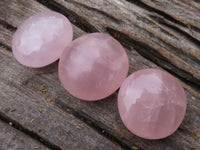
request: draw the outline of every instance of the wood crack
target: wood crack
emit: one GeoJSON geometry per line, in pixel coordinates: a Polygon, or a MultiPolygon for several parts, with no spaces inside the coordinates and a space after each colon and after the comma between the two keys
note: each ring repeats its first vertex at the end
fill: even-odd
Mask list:
{"type": "MultiPolygon", "coordinates": [[[[60,100],[57,98],[55,98],[54,103],[56,107],[62,111],[63,111],[72,115],[77,118],[77,119],[82,121],[86,124],[92,128],[97,132],[105,137],[112,142],[118,145],[122,148],[128,150],[133,150],[132,148],[133,146],[138,147],[138,145],[133,145],[135,144],[128,142],[130,141],[122,140],[122,138],[115,137],[112,133],[108,132],[111,131],[106,125],[99,121],[94,120],[94,119],[87,114],[81,111],[78,111],[73,108],[68,106],[60,100]]],[[[40,142],[48,147],[53,149],[54,150],[60,150],[62,149],[57,149],[55,148],[60,148],[47,140],[41,137],[35,132],[29,130],[25,128],[20,124],[17,122],[6,116],[1,111],[0,114],[0,120],[1,120],[7,123],[12,122],[12,126],[17,129],[21,131],[40,142]]],[[[26,86],[27,86],[28,82],[26,85],[22,84],[22,89],[18,87],[18,85],[8,80],[2,79],[2,81],[7,85],[11,85],[9,86],[14,87],[17,89],[22,93],[23,93],[23,86],[26,86]]],[[[34,80],[34,78],[30,78],[33,80],[34,80]]],[[[139,147],[138,150],[140,150],[139,147]]]]}
{"type": "MultiPolygon", "coordinates": [[[[69,107],[64,103],[58,99],[55,99],[55,105],[65,112],[69,113],[76,117],[76,118],[81,120],[89,126],[96,130],[98,133],[104,136],[113,142],[121,146],[121,148],[128,150],[133,150],[133,146],[138,147],[138,145],[134,145],[131,143],[127,143],[127,142],[125,139],[124,141],[119,139],[118,137],[112,135],[112,133],[109,133],[108,127],[103,124],[102,122],[96,121],[92,118],[83,112],[81,112],[77,111],[70,107],[69,107]],[[132,147],[128,146],[131,145],[132,145],[132,147]],[[69,110],[71,111],[66,111],[69,110]]],[[[140,150],[140,148],[137,149],[140,150]]]]}
{"type": "Polygon", "coordinates": [[[98,30],[86,20],[78,15],[74,12],[61,5],[55,1],[53,0],[45,0],[47,1],[41,0],[35,0],[38,2],[51,9],[52,10],[56,11],[66,16],[73,24],[86,32],[90,33],[93,32],[98,32],[98,30]]]}
{"type": "Polygon", "coordinates": [[[115,17],[105,12],[95,8],[90,7],[82,3],[78,3],[74,1],[73,1],[69,0],[71,1],[67,1],[73,3],[78,6],[81,6],[85,8],[96,12],[101,14],[105,17],[107,17],[111,20],[119,24],[121,21],[115,17]]]}
{"type": "Polygon", "coordinates": [[[0,47],[7,48],[5,49],[9,51],[12,52],[11,46],[10,48],[8,45],[7,45],[0,42],[0,47]]]}
{"type": "Polygon", "coordinates": [[[182,30],[176,26],[173,25],[168,23],[163,19],[159,17],[153,16],[155,15],[150,15],[151,18],[155,20],[159,23],[172,29],[175,31],[180,33],[181,34],[187,39],[193,43],[197,46],[200,47],[200,41],[197,39],[193,37],[186,32],[182,30]]]}
{"type": "MultiPolygon", "coordinates": [[[[162,36],[154,35],[151,31],[144,29],[146,28],[141,28],[140,26],[136,26],[142,30],[144,30],[145,34],[143,35],[149,35],[151,37],[155,37],[150,39],[155,43],[155,44],[160,46],[161,47],[162,47],[173,54],[178,55],[178,57],[185,61],[186,62],[192,62],[194,64],[193,67],[196,67],[194,68],[198,69],[200,68],[199,63],[200,65],[200,60],[198,59],[193,55],[189,53],[188,53],[182,49],[176,47],[170,42],[161,37],[162,36]],[[156,41],[155,39],[156,37],[156,41]]],[[[168,32],[165,27],[167,27],[174,31],[175,32],[177,32],[181,34],[181,36],[185,37],[185,39],[186,39],[192,43],[196,46],[200,48],[200,42],[199,40],[194,38],[188,34],[186,33],[188,32],[183,31],[177,27],[172,25],[167,26],[164,20],[161,20],[161,18],[157,19],[159,18],[155,16],[151,16],[152,18],[153,19],[158,18],[156,19],[160,24],[160,26],[159,26],[163,33],[167,34],[172,37],[179,41],[179,37],[177,37],[172,33],[168,32]],[[164,26],[161,26],[162,25],[164,26]]]]}
{"type": "Polygon", "coordinates": [[[0,120],[8,124],[9,124],[16,129],[24,133],[34,139],[46,146],[51,149],[56,150],[61,150],[61,148],[56,145],[55,145],[49,141],[48,140],[48,139],[40,137],[37,133],[29,130],[25,128],[19,123],[12,119],[6,116],[4,113],[0,112],[0,120]]]}
{"type": "Polygon", "coordinates": [[[196,89],[199,89],[200,81],[191,74],[175,66],[170,62],[163,56],[156,51],[155,49],[144,43],[140,41],[137,41],[118,31],[114,29],[108,27],[107,29],[107,33],[108,32],[114,37],[115,34],[119,34],[120,36],[121,37],[117,39],[126,47],[128,47],[133,46],[136,51],[144,57],[151,61],[152,62],[163,68],[172,74],[179,77],[182,80],[190,85],[196,89]]]}
{"type": "MultiPolygon", "coordinates": [[[[200,48],[200,41],[198,39],[194,38],[188,34],[184,31],[183,31],[177,27],[169,24],[168,23],[160,22],[162,25],[166,25],[165,26],[170,28],[176,32],[178,32],[182,35],[189,41],[193,43],[198,47],[200,48]]],[[[191,55],[187,55],[187,58],[190,58],[190,62],[191,60],[195,65],[195,63],[200,64],[200,60],[199,60],[195,57],[191,55]]],[[[174,48],[178,51],[176,52],[179,52],[180,55],[182,53],[182,51],[177,49],[178,48],[172,47],[174,48]]],[[[183,56],[182,59],[184,60],[183,56]]]]}
{"type": "Polygon", "coordinates": [[[138,1],[132,0],[126,0],[129,2],[134,4],[143,9],[145,9],[149,11],[150,12],[154,12],[162,16],[166,19],[179,25],[185,27],[187,27],[185,24],[177,20],[171,16],[165,13],[164,12],[149,6],[142,2],[143,1],[137,0],[138,1]]]}
{"type": "Polygon", "coordinates": [[[0,24],[5,28],[12,32],[14,32],[17,28],[9,24],[5,21],[4,20],[0,20],[0,24]]]}

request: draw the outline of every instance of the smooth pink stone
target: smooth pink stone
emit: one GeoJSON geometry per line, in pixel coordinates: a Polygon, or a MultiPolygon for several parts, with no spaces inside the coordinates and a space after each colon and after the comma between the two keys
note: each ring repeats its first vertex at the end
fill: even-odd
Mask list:
{"type": "Polygon", "coordinates": [[[123,122],[128,129],[134,134],[143,138],[150,139],[160,139],[168,136],[175,132],[180,125],[183,120],[186,110],[187,103],[186,96],[184,90],[178,81],[178,80],[168,73],[160,70],[154,69],[145,69],[136,72],[129,76],[123,83],[120,89],[118,97],[118,106],[120,115],[123,122]]]}
{"type": "Polygon", "coordinates": [[[48,65],[52,63],[58,59],[65,48],[72,42],[73,32],[72,26],[68,19],[64,16],[63,15],[56,12],[50,11],[46,12],[45,12],[34,15],[26,20],[23,24],[21,24],[13,36],[12,47],[15,58],[22,64],[29,67],[37,68],[42,67],[48,65]]]}
{"type": "Polygon", "coordinates": [[[59,66],[59,77],[62,84],[66,90],[74,96],[81,99],[90,101],[99,100],[104,98],[110,95],[117,90],[127,75],[129,66],[128,59],[127,55],[124,49],[119,42],[110,36],[106,34],[100,33],[93,33],[81,37],[73,41],[69,47],[65,50],[60,59],[59,66]]]}

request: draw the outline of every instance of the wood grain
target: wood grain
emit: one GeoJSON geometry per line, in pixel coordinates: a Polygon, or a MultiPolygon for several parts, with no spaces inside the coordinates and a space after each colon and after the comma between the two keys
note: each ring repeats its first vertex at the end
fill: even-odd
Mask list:
{"type": "MultiPolygon", "coordinates": [[[[88,0],[72,0],[53,0],[45,2],[44,4],[42,0],[37,0],[45,5],[50,8],[63,13],[73,22],[78,26],[83,29],[86,24],[90,29],[91,27],[90,33],[97,30],[101,32],[108,32],[114,36],[126,46],[129,47],[133,47],[139,53],[146,58],[150,59],[152,61],[156,60],[156,64],[194,84],[198,86],[200,85],[200,54],[199,47],[200,49],[200,44],[197,38],[191,36],[180,28],[178,27],[181,26],[177,20],[172,19],[165,15],[164,16],[158,11],[153,11],[154,9],[149,6],[148,7],[139,1],[132,1],[128,2],[124,0],[117,1],[113,0],[100,1],[88,0]],[[167,26],[169,19],[176,23],[176,27],[169,23],[169,26],[167,26]],[[79,18],[80,18],[84,19],[81,22],[79,18]],[[160,23],[165,21],[165,24],[160,23]],[[75,16],[78,14],[78,17],[75,16]]],[[[186,10],[187,12],[187,8],[181,8],[186,10]]]]}
{"type": "MultiPolygon", "coordinates": [[[[1,1],[3,8],[0,9],[0,30],[2,33],[0,36],[0,41],[9,51],[1,52],[0,65],[0,83],[3,88],[5,93],[12,91],[9,95],[5,94],[1,98],[6,99],[0,105],[7,107],[8,103],[14,103],[10,99],[17,96],[23,106],[22,108],[27,110],[32,107],[32,103],[29,104],[25,101],[34,101],[35,106],[50,107],[45,103],[47,98],[52,100],[51,106],[49,110],[67,114],[74,116],[74,120],[81,120],[86,124],[96,130],[98,133],[103,135],[127,149],[134,149],[135,147],[149,150],[156,149],[154,150],[167,149],[171,150],[194,149],[199,149],[200,131],[200,96],[198,87],[199,85],[199,60],[198,39],[194,36],[191,38],[187,38],[189,34],[187,33],[188,27],[183,25],[185,23],[160,10],[139,1],[134,1],[131,3],[126,1],[102,0],[98,1],[82,0],[64,0],[38,1],[31,0],[27,1],[23,0],[19,1],[15,0],[7,1],[1,1]],[[140,69],[152,67],[158,68],[162,67],[180,78],[184,82],[181,82],[186,90],[188,101],[188,106],[186,116],[183,123],[176,133],[165,139],[152,141],[139,138],[135,136],[126,129],[122,123],[119,116],[116,102],[117,98],[117,93],[116,93],[104,100],[96,102],[87,102],[79,100],[69,95],[60,85],[57,74],[57,62],[45,68],[37,69],[32,69],[21,66],[18,62],[16,62],[10,52],[11,42],[10,40],[15,29],[28,17],[38,12],[48,10],[48,8],[55,10],[62,13],[68,17],[74,25],[75,38],[86,33],[84,32],[92,32],[97,31],[110,33],[114,37],[118,39],[126,48],[130,62],[130,66],[129,73],[140,69]],[[160,18],[171,24],[175,30],[155,20],[160,18]],[[48,89],[47,96],[41,93],[41,89],[48,89]],[[192,47],[191,51],[188,47],[192,47]]],[[[47,134],[38,134],[44,138],[48,137],[53,143],[59,145],[59,141],[54,141],[54,137],[49,137],[48,134],[61,134],[65,128],[62,124],[70,119],[62,117],[60,132],[58,133],[45,129],[47,134]]],[[[16,121],[23,123],[23,119],[18,118],[15,113],[10,113],[6,116],[12,118],[16,121]]],[[[31,112],[27,114],[21,111],[17,113],[27,117],[34,115],[31,112]]],[[[22,125],[27,129],[31,129],[31,124],[26,123],[22,125]]],[[[43,115],[36,120],[44,119],[43,115]]],[[[49,116],[53,118],[52,112],[49,116]]],[[[17,105],[17,101],[13,104],[17,105]]],[[[35,127],[39,126],[36,123],[35,127]]],[[[89,134],[85,133],[83,136],[89,134]]],[[[42,126],[42,129],[46,127],[42,126]]]]}
{"type": "MultiPolygon", "coordinates": [[[[9,120],[11,119],[13,123],[18,122],[19,124],[33,133],[38,135],[43,139],[39,142],[45,141],[53,144],[58,147],[62,147],[66,150],[69,146],[71,150],[72,149],[80,149],[87,150],[92,148],[100,150],[104,148],[111,149],[118,149],[118,146],[99,134],[93,129],[87,125],[82,121],[77,119],[72,115],[68,113],[61,110],[54,106],[51,98],[45,95],[42,91],[45,87],[43,87],[43,83],[36,85],[38,90],[34,91],[23,85],[29,84],[23,81],[20,74],[24,74],[24,79],[32,74],[34,79],[36,76],[34,75],[35,71],[31,69],[25,68],[17,63],[14,59],[11,53],[6,51],[7,52],[1,52],[0,59],[1,61],[0,66],[2,67],[0,70],[0,85],[1,89],[0,94],[1,98],[0,104],[1,116],[6,116],[9,120]],[[16,69],[15,73],[12,69],[16,69]],[[8,77],[8,73],[10,74],[8,77]]],[[[56,73],[50,74],[55,75],[56,73]]],[[[1,47],[1,51],[3,51],[1,47]]]]}
{"type": "Polygon", "coordinates": [[[5,122],[0,121],[0,130],[1,128],[0,137],[0,150],[47,150],[47,147],[46,147],[39,142],[31,138],[25,134],[13,128],[8,124],[4,123],[5,122]]]}

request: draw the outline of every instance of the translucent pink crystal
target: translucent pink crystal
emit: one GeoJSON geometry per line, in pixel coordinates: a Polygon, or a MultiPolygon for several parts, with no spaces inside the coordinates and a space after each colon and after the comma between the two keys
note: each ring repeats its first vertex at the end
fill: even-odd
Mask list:
{"type": "Polygon", "coordinates": [[[100,33],[93,33],[81,37],[73,41],[69,47],[65,50],[60,59],[59,66],[59,77],[61,82],[65,89],[74,96],[81,99],[90,101],[99,100],[104,98],[110,95],[117,90],[123,81],[126,77],[128,72],[128,68],[129,64],[127,55],[124,49],[119,42],[110,36],[106,34],[100,33]]]}
{"type": "Polygon", "coordinates": [[[46,12],[45,12],[37,14],[29,18],[22,24],[19,27],[13,36],[12,47],[15,58],[22,64],[26,66],[35,68],[42,67],[48,65],[52,63],[58,59],[65,48],[71,43],[73,35],[73,31],[72,26],[68,19],[64,16],[63,15],[56,12],[50,11],[46,12]]]}
{"type": "Polygon", "coordinates": [[[173,76],[166,72],[155,69],[145,69],[136,72],[129,76],[123,83],[120,89],[118,97],[118,106],[120,115],[123,122],[128,129],[134,134],[143,138],[150,139],[158,139],[166,137],[172,134],[180,125],[184,117],[186,110],[187,103],[186,96],[184,90],[178,81],[173,76]]]}

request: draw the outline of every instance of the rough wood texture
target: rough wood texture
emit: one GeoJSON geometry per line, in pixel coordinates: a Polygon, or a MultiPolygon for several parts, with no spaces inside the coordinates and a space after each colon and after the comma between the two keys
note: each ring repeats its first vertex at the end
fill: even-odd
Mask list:
{"type": "MultiPolygon", "coordinates": [[[[25,71],[23,66],[19,65],[14,59],[10,52],[1,52],[0,58],[1,62],[0,77],[1,83],[0,81],[1,92],[0,90],[1,99],[0,103],[1,117],[6,118],[16,126],[20,129],[19,125],[28,130],[29,134],[36,134],[42,138],[38,140],[53,149],[59,149],[59,147],[66,149],[69,147],[71,149],[80,149],[87,150],[92,148],[100,150],[105,147],[109,150],[110,149],[118,149],[118,146],[113,143],[98,133],[93,129],[80,120],[76,119],[72,114],[67,113],[68,109],[67,108],[65,113],[61,110],[56,108],[51,101],[50,97],[43,94],[41,90],[45,88],[43,83],[36,85],[38,89],[35,91],[32,90],[23,85],[29,84],[24,82],[22,78],[26,77],[26,75],[30,75],[35,72],[34,70],[28,69],[25,71]],[[26,74],[27,70],[30,73],[26,74]],[[12,71],[16,69],[15,73],[12,71]],[[9,77],[6,75],[10,74],[9,77]],[[22,73],[23,77],[20,75],[22,73]]],[[[0,51],[4,51],[1,47],[0,51]]],[[[51,76],[56,74],[54,72],[51,76]]]]}
{"type": "MultiPolygon", "coordinates": [[[[93,137],[88,130],[92,133],[94,128],[98,133],[107,137],[106,141],[101,135],[95,140],[100,141],[105,140],[108,144],[103,144],[104,149],[112,145],[110,149],[120,149],[120,147],[127,149],[134,149],[157,150],[163,149],[172,150],[183,150],[200,149],[200,96],[199,89],[200,81],[199,74],[200,66],[198,30],[198,14],[199,4],[193,1],[174,0],[169,3],[162,1],[145,1],[103,0],[51,0],[47,1],[33,0],[28,1],[24,0],[4,0],[0,2],[0,41],[1,45],[6,46],[9,51],[1,51],[0,56],[0,86],[1,90],[0,99],[0,109],[1,115],[21,124],[26,129],[36,132],[39,126],[41,129],[41,133],[37,133],[38,136],[43,138],[51,144],[58,147],[63,145],[67,135],[66,129],[71,129],[74,139],[79,140],[87,136],[93,137]],[[74,25],[75,38],[87,32],[101,31],[99,32],[107,32],[124,44],[130,60],[130,73],[139,69],[152,67],[157,68],[161,67],[165,69],[178,77],[182,80],[182,84],[186,90],[188,101],[188,106],[186,116],[183,123],[176,133],[165,139],[152,141],[139,138],[130,133],[124,126],[120,120],[116,104],[117,94],[116,93],[104,100],[96,102],[87,102],[79,100],[69,95],[60,85],[57,74],[57,63],[47,67],[39,69],[26,68],[15,61],[10,51],[12,34],[19,25],[28,17],[34,14],[48,9],[49,8],[62,13],[68,17],[74,25]],[[86,131],[79,132],[71,123],[68,127],[64,126],[68,122],[81,122],[78,120],[82,120],[82,125],[86,131]],[[6,108],[16,109],[18,105],[17,111],[13,112],[5,111],[6,108]],[[184,13],[178,9],[183,8],[185,14],[180,18],[176,16],[184,13]],[[41,93],[41,89],[49,89],[46,94],[41,93]],[[117,148],[109,140],[117,143],[121,146],[117,148]],[[45,110],[44,114],[38,113],[41,108],[45,110]],[[56,130],[49,130],[56,127],[56,123],[60,125],[56,130]],[[189,16],[190,12],[196,13],[196,16],[189,16]],[[52,103],[46,103],[47,98],[51,99],[52,103]],[[34,122],[30,123],[31,118],[36,118],[34,122]],[[173,12],[169,9],[173,5],[173,12]],[[191,29],[188,20],[193,27],[191,29]],[[55,124],[48,120],[54,120],[55,124]],[[44,125],[38,123],[44,121],[44,125]]],[[[90,145],[91,141],[85,144],[90,145]]],[[[77,145],[81,144],[78,140],[77,145]]]]}
{"type": "MultiPolygon", "coordinates": [[[[99,134],[90,127],[80,120],[78,120],[71,114],[67,113],[68,109],[67,108],[65,113],[61,110],[56,108],[51,101],[50,97],[46,96],[42,93],[42,89],[44,89],[43,84],[37,85],[38,90],[33,92],[32,89],[25,88],[24,84],[28,84],[29,83],[24,83],[19,74],[23,74],[25,78],[24,66],[19,65],[15,65],[16,62],[10,52],[1,53],[0,59],[2,60],[1,64],[2,68],[0,70],[0,78],[2,82],[0,82],[1,91],[0,92],[1,97],[0,106],[1,114],[4,118],[8,118],[14,124],[18,126],[17,122],[25,128],[32,132],[33,134],[37,134],[45,141],[54,145],[58,145],[53,147],[55,148],[60,147],[74,149],[80,149],[87,150],[92,148],[101,150],[105,147],[108,149],[118,149],[118,146],[113,143],[109,141],[104,137],[99,134]],[[12,71],[15,67],[17,70],[15,73],[12,71]],[[12,76],[6,77],[7,72],[12,76]],[[14,78],[15,75],[18,78],[14,78]]],[[[33,73],[33,70],[28,70],[29,74],[33,73]]],[[[57,74],[53,73],[52,75],[57,74]]]]}
{"type": "Polygon", "coordinates": [[[0,130],[1,128],[0,137],[0,150],[35,150],[47,150],[47,147],[46,147],[39,142],[35,140],[34,140],[25,134],[13,128],[7,124],[1,121],[0,122],[0,130]]]}
{"type": "MultiPolygon", "coordinates": [[[[114,0],[103,0],[99,1],[89,0],[53,0],[43,3],[43,0],[36,0],[51,8],[56,10],[65,14],[77,25],[83,29],[87,28],[91,32],[95,31],[108,32],[113,35],[127,47],[132,47],[142,55],[147,58],[153,61],[160,66],[177,75],[193,83],[198,86],[200,85],[200,50],[199,52],[200,44],[197,37],[187,34],[195,32],[198,36],[198,29],[196,26],[197,31],[189,28],[185,21],[182,22],[161,11],[147,5],[138,0],[138,1],[131,0],[127,1],[123,0],[118,1],[114,0]],[[188,28],[188,32],[183,30],[182,27],[188,28]],[[78,13],[78,17],[74,15],[78,13]],[[78,19],[82,17],[82,20],[78,19]]],[[[193,4],[187,0],[174,0],[167,2],[171,5],[180,5],[176,3],[182,3],[178,8],[174,8],[174,13],[176,10],[176,14],[178,17],[183,9],[188,12],[188,17],[192,13],[198,15],[198,7],[193,7],[193,10],[187,8],[193,4]]],[[[162,9],[165,10],[166,5],[161,2],[154,1],[154,4],[162,4],[162,9]]]]}

